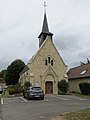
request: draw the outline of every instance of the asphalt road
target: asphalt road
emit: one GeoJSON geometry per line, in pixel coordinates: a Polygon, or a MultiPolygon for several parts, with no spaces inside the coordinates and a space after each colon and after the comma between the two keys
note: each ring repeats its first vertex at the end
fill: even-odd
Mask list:
{"type": "Polygon", "coordinates": [[[2,114],[3,120],[50,120],[54,117],[65,112],[73,111],[82,109],[86,108],[90,108],[90,99],[88,98],[82,98],[74,96],[66,95],[62,96],[64,95],[46,95],[45,98],[45,100],[32,100],[30,101],[26,100],[22,97],[5,98],[4,99],[4,103],[2,105],[2,114]]]}
{"type": "MultiPolygon", "coordinates": [[[[1,103],[0,105],[0,120],[1,120],[1,103]]],[[[0,104],[1,102],[1,93],[0,95],[0,104]]]]}

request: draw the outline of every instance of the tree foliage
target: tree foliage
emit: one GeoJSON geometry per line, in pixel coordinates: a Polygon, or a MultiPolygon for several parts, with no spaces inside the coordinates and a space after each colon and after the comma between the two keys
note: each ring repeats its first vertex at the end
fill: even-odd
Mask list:
{"type": "Polygon", "coordinates": [[[8,85],[14,85],[18,83],[18,80],[20,76],[19,75],[21,71],[22,71],[25,66],[25,64],[22,60],[18,59],[17,59],[11,63],[7,68],[7,70],[5,74],[5,78],[7,86],[8,85]]]}
{"type": "Polygon", "coordinates": [[[4,77],[6,70],[2,70],[0,73],[0,78],[4,78],[4,77]]]}
{"type": "Polygon", "coordinates": [[[67,81],[65,80],[60,80],[62,81],[58,81],[58,88],[59,94],[66,94],[68,92],[68,88],[69,86],[67,81]]]}
{"type": "Polygon", "coordinates": [[[31,86],[33,85],[29,82],[31,81],[26,81],[24,84],[24,89],[26,89],[31,86]]]}

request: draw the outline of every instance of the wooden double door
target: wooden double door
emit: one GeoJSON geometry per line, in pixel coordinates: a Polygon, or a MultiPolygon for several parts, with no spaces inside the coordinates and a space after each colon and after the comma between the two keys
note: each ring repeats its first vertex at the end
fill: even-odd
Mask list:
{"type": "Polygon", "coordinates": [[[53,82],[51,81],[46,81],[45,86],[45,94],[53,94],[53,82]]]}

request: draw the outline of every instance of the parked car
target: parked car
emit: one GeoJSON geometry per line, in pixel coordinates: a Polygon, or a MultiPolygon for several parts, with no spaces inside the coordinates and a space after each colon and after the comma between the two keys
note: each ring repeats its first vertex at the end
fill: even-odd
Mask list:
{"type": "Polygon", "coordinates": [[[2,94],[3,90],[2,86],[0,86],[0,94],[2,94]]]}
{"type": "Polygon", "coordinates": [[[44,100],[44,93],[41,87],[31,86],[33,87],[28,87],[27,90],[24,90],[23,93],[24,98],[31,99],[37,99],[35,98],[39,99],[44,100]]]}

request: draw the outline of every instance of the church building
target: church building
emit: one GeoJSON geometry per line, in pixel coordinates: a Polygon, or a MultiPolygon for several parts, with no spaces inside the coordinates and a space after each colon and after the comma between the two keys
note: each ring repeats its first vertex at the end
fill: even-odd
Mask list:
{"type": "Polygon", "coordinates": [[[39,47],[35,55],[33,55],[33,56],[27,64],[25,68],[21,71],[19,81],[22,84],[20,85],[25,85],[23,84],[27,81],[31,81],[29,82],[33,85],[37,83],[40,85],[43,90],[45,94],[58,94],[58,81],[64,80],[68,81],[67,74],[66,75],[68,67],[65,64],[59,53],[56,48],[53,42],[53,34],[49,31],[47,19],[46,13],[45,11],[44,16],[42,30],[39,36],[38,35],[39,41],[39,47]]]}

